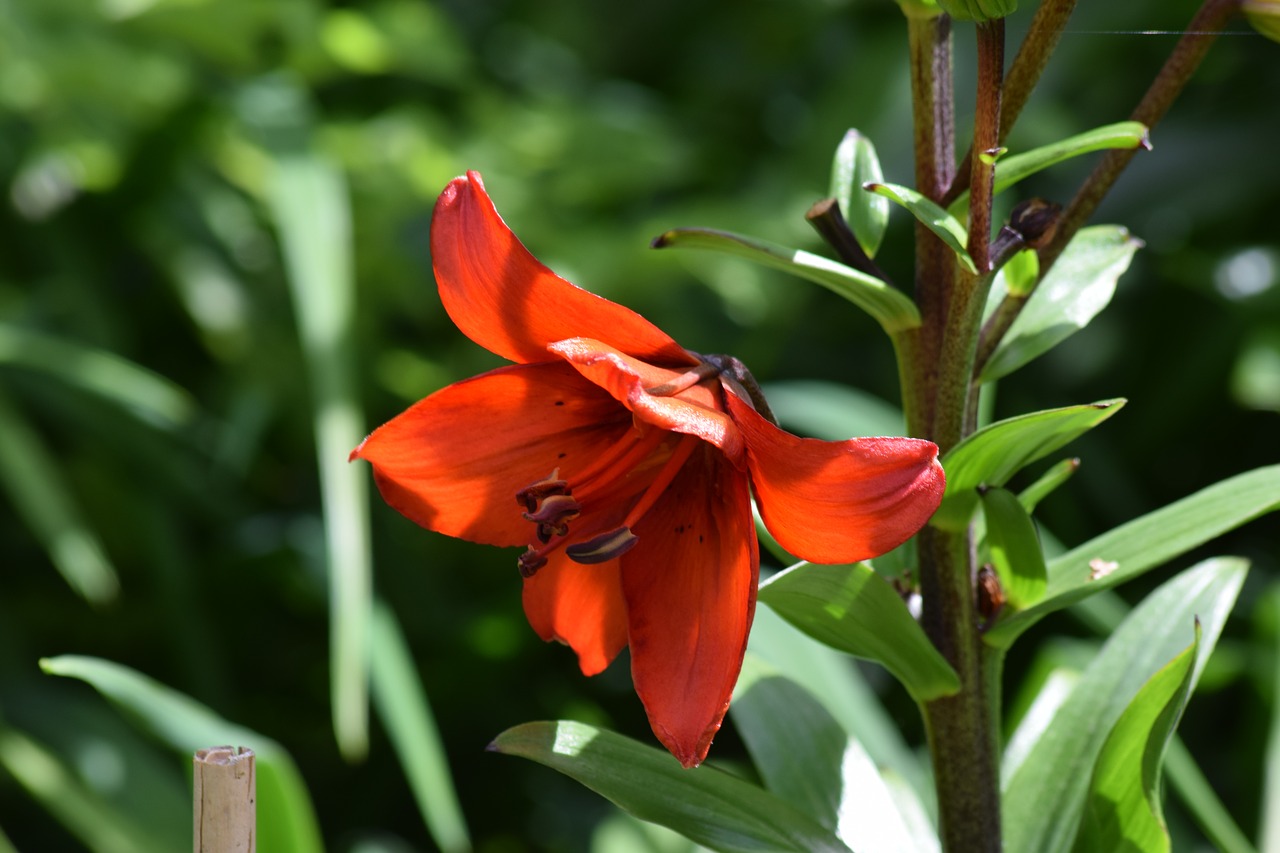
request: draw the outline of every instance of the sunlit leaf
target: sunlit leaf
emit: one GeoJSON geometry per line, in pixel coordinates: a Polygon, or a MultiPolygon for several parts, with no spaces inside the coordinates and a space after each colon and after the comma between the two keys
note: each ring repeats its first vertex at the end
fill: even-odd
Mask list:
{"type": "Polygon", "coordinates": [[[796,250],[766,241],[722,231],[700,228],[680,228],[666,231],[653,240],[653,248],[682,247],[708,249],[745,257],[766,266],[781,270],[819,284],[843,297],[869,314],[890,334],[919,326],[920,314],[909,297],[878,279],[833,260],[801,250],[796,250]]]}
{"type": "Polygon", "coordinates": [[[883,181],[883,174],[873,142],[855,129],[851,129],[845,135],[837,149],[834,159],[831,179],[830,196],[836,198],[843,214],[864,252],[870,257],[874,258],[886,230],[890,203],[885,198],[863,191],[863,184],[883,181]]]}
{"type": "Polygon", "coordinates": [[[377,603],[373,613],[371,647],[371,686],[374,703],[407,778],[425,822],[438,847],[447,853],[470,850],[472,846],[449,771],[447,757],[424,689],[415,669],[410,651],[393,613],[385,604],[377,603]]]}
{"type": "Polygon", "coordinates": [[[794,681],[755,658],[748,655],[729,710],[766,788],[835,833],[852,849],[860,852],[910,850],[915,846],[906,822],[896,806],[894,795],[863,748],[812,695],[794,681]],[[785,718],[785,727],[777,724],[785,718]]]}
{"type": "Polygon", "coordinates": [[[1087,795],[1090,775],[1108,733],[1146,681],[1194,639],[1197,617],[1201,626],[1201,642],[1195,669],[1197,675],[1215,643],[1243,583],[1248,564],[1238,559],[1213,559],[1180,573],[1146,598],[1106,643],[1015,771],[1003,778],[1005,849],[1011,853],[1057,853],[1070,850],[1087,795]]]}
{"type": "Polygon", "coordinates": [[[1259,516],[1280,509],[1280,464],[1241,474],[1218,483],[1160,509],[1119,526],[1048,562],[1049,584],[1045,599],[1035,606],[1002,618],[984,636],[988,644],[1007,648],[1022,632],[1050,613],[1073,604],[1091,594],[1127,581],[1259,516]]]}
{"type": "Polygon", "coordinates": [[[1009,605],[1016,609],[1022,609],[1035,603],[1043,597],[1047,584],[1047,573],[1043,552],[1032,520],[1016,496],[1002,487],[992,487],[981,491],[981,496],[986,524],[986,545],[1009,605]]]}
{"type": "MultiPolygon", "coordinates": [[[[1099,150],[1112,149],[1132,149],[1148,145],[1147,127],[1138,122],[1126,121],[1100,127],[1026,152],[1004,156],[998,160],[995,171],[994,192],[999,193],[1029,176],[1073,157],[1099,150]]],[[[964,192],[947,209],[959,218],[967,211],[969,192],[964,192]]]]}
{"type": "Polygon", "coordinates": [[[875,764],[887,772],[892,771],[902,784],[910,786],[913,799],[932,793],[932,784],[919,757],[910,749],[897,725],[851,657],[813,639],[787,622],[769,607],[758,607],[753,622],[748,649],[750,653],[785,673],[821,703],[849,734],[863,744],[875,764]]]}
{"type": "Polygon", "coordinates": [[[1083,229],[1075,235],[1063,253],[1036,288],[982,371],[980,381],[987,382],[1011,373],[1083,328],[1109,303],[1115,291],[1117,280],[1127,269],[1135,253],[1143,244],[1122,227],[1102,225],[1083,229]]]}
{"type": "Polygon", "coordinates": [[[256,755],[258,807],[258,838],[263,849],[297,853],[317,853],[323,849],[320,831],[308,792],[289,753],[273,739],[225,720],[204,705],[118,663],[74,654],[40,660],[41,668],[45,673],[82,680],[125,710],[149,732],[189,760],[197,749],[226,744],[249,747],[256,755]]]}
{"type": "Polygon", "coordinates": [[[765,790],[710,766],[687,771],[668,753],[612,732],[571,721],[525,723],[501,733],[489,747],[497,752],[529,758],[570,776],[638,818],[667,826],[698,843],[719,851],[793,850],[847,852],[848,848],[816,821],[765,790]]]}
{"type": "Polygon", "coordinates": [[[919,221],[942,240],[954,252],[961,263],[973,274],[978,270],[967,251],[967,231],[960,220],[920,193],[907,187],[888,183],[868,183],[864,188],[897,203],[906,209],[919,221]]]}
{"type": "Polygon", "coordinates": [[[1147,681],[1120,717],[1103,746],[1094,769],[1088,795],[1074,847],[1077,853],[1130,849],[1153,853],[1168,853],[1170,841],[1163,817],[1160,783],[1164,754],[1190,694],[1197,644],[1193,643],[1147,681]]]}
{"type": "Polygon", "coordinates": [[[1091,404],[1042,411],[1003,420],[978,430],[949,451],[941,460],[947,477],[947,488],[942,504],[930,523],[943,529],[959,530],[967,524],[979,499],[976,490],[979,485],[1002,486],[1020,469],[1065,445],[1115,414],[1126,403],[1121,398],[1091,404]]]}
{"type": "Polygon", "coordinates": [[[919,702],[953,694],[960,687],[956,674],[922,631],[897,592],[871,568],[864,564],[833,566],[801,563],[769,579],[760,587],[758,599],[806,634],[838,650],[882,663],[919,702]]]}

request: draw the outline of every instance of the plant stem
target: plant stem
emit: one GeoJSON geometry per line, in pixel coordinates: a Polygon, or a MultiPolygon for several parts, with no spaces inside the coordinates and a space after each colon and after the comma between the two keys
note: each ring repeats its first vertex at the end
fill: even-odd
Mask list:
{"type": "Polygon", "coordinates": [[[957,694],[925,703],[924,713],[938,799],[939,833],[943,850],[952,853],[995,853],[1001,849],[1001,835],[995,713],[985,666],[983,642],[979,633],[973,597],[971,541],[968,531],[952,532],[926,526],[919,536],[923,604],[922,625],[960,677],[962,688],[957,694]]]}
{"type": "Polygon", "coordinates": [[[990,270],[989,250],[991,234],[993,189],[995,172],[994,159],[999,142],[1004,49],[1004,19],[995,19],[977,24],[978,54],[978,78],[972,149],[978,155],[971,160],[971,183],[968,252],[981,274],[990,270]]]}
{"type": "MultiPolygon", "coordinates": [[[[1037,8],[1027,34],[1011,64],[1004,81],[998,140],[1002,142],[1011,130],[1039,80],[1076,5],[1077,0],[1044,0],[1037,8]]],[[[954,181],[944,197],[944,205],[952,202],[969,187],[973,150],[972,146],[964,157],[954,181]]]]}
{"type": "MultiPolygon", "coordinates": [[[[992,702],[974,601],[973,559],[969,533],[926,527],[919,535],[919,574],[923,600],[922,627],[960,677],[961,690],[955,695],[925,703],[923,710],[935,776],[942,848],[950,853],[982,853],[1001,849],[996,710],[992,702]]],[[[917,224],[915,293],[922,317],[921,326],[897,338],[908,432],[933,439],[944,453],[963,438],[971,373],[982,304],[991,275],[969,273],[931,232],[917,224]]],[[[942,16],[931,19],[909,19],[917,188],[932,200],[940,199],[954,177],[954,132],[949,18],[942,16]]],[[[1000,29],[979,38],[985,55],[983,83],[994,90],[980,97],[987,115],[981,120],[983,139],[993,140],[998,128],[1001,56],[996,48],[1000,29]]],[[[979,254],[984,265],[989,254],[990,193],[984,203],[988,211],[979,254]]],[[[989,180],[991,164],[984,164],[981,180],[989,180]]]]}
{"type": "MultiPolygon", "coordinates": [[[[954,172],[954,116],[953,111],[951,21],[946,15],[929,18],[908,18],[916,186],[925,196],[937,200],[952,180],[954,172]]],[[[954,255],[928,228],[917,222],[915,226],[916,257],[914,295],[922,317],[921,326],[903,335],[899,347],[903,385],[903,403],[909,434],[922,437],[932,434],[938,365],[955,268],[954,255]]]]}
{"type": "MultiPolygon", "coordinates": [[[[1228,21],[1240,8],[1242,0],[1205,0],[1171,54],[1129,118],[1152,128],[1158,123],[1181,92],[1228,21]]],[[[1045,274],[1070,240],[1089,218],[1138,149],[1118,149],[1108,151],[1066,208],[1055,236],[1040,252],[1041,277],[1045,274]]]]}

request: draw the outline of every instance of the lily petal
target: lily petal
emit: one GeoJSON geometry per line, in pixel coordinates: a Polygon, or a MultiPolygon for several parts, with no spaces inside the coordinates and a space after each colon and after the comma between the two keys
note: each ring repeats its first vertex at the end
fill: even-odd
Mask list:
{"type": "Polygon", "coordinates": [[[561,362],[504,367],[449,386],[429,396],[373,432],[351,455],[372,462],[377,485],[387,503],[417,524],[440,533],[491,545],[512,546],[530,542],[534,528],[523,518],[515,497],[518,491],[559,469],[562,477],[584,469],[632,429],[632,416],[612,398],[561,362]]]}
{"type": "Polygon", "coordinates": [[[744,436],[753,487],[765,525],[785,549],[798,556],[817,563],[849,563],[877,556],[903,543],[928,521],[942,499],[946,481],[933,442],[906,438],[858,438],[836,443],[796,437],[774,426],[738,397],[727,393],[729,411],[744,436]]]}
{"type": "Polygon", "coordinates": [[[440,295],[447,313],[464,334],[493,353],[520,363],[544,361],[547,345],[579,334],[608,340],[623,351],[651,361],[680,365],[691,360],[681,347],[666,334],[633,311],[577,287],[553,273],[530,254],[499,216],[476,171],[451,181],[436,203],[431,229],[431,250],[440,295]]]}
{"type": "Polygon", "coordinates": [[[622,592],[618,560],[589,566],[575,562],[558,552],[534,575],[524,581],[523,604],[529,624],[546,641],[555,640],[569,645],[578,655],[581,671],[588,676],[602,672],[627,643],[627,620],[622,592]]]}
{"type": "Polygon", "coordinates": [[[549,351],[564,358],[587,379],[606,391],[636,414],[637,419],[669,431],[696,436],[716,446],[735,463],[744,462],[742,437],[732,420],[721,408],[719,382],[712,388],[698,384],[675,396],[655,396],[646,390],[669,384],[686,374],[688,370],[658,367],[628,355],[611,346],[589,338],[578,337],[557,342],[548,347],[549,351]]]}
{"type": "Polygon", "coordinates": [[[687,768],[702,762],[721,724],[739,673],[754,612],[758,579],[759,557],[750,510],[748,479],[712,447],[704,445],[694,453],[662,498],[634,528],[640,544],[621,558],[623,591],[628,611],[633,680],[656,736],[687,768]]]}

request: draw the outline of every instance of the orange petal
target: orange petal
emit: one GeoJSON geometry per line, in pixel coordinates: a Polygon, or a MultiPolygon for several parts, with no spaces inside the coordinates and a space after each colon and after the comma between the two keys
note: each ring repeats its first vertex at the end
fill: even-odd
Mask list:
{"type": "Polygon", "coordinates": [[[836,443],[797,437],[776,428],[734,394],[726,394],[731,414],[745,438],[752,483],[764,522],[782,546],[795,555],[818,563],[845,563],[871,558],[897,547],[926,523],[940,503],[945,487],[944,473],[937,459],[937,448],[932,442],[906,438],[858,438],[836,443]]]}
{"type": "Polygon", "coordinates": [[[634,412],[639,420],[669,431],[696,436],[718,447],[734,462],[743,460],[743,440],[732,419],[721,410],[719,383],[695,385],[677,396],[653,396],[644,390],[671,383],[686,373],[686,368],[673,369],[655,366],[621,352],[616,348],[589,338],[577,337],[553,343],[548,350],[564,358],[586,378],[603,389],[634,412]]]}
{"type": "Polygon", "coordinates": [[[517,362],[545,361],[547,344],[582,334],[608,340],[621,350],[649,360],[679,365],[690,362],[689,356],[668,336],[635,312],[581,289],[560,278],[533,257],[501,219],[475,171],[451,181],[437,200],[431,230],[432,257],[441,299],[452,320],[465,335],[492,352],[517,362]]]}
{"type": "Polygon", "coordinates": [[[640,543],[621,558],[623,592],[627,603],[633,679],[656,737],[687,767],[697,766],[705,757],[725,713],[740,670],[755,606],[759,561],[746,477],[711,447],[703,445],[692,456],[662,498],[634,527],[640,543]]]}
{"type": "Polygon", "coordinates": [[[372,462],[377,485],[388,504],[424,528],[477,542],[505,546],[525,544],[533,540],[534,528],[523,516],[515,497],[518,491],[559,469],[562,478],[584,468],[632,429],[632,415],[612,398],[561,363],[508,366],[447,387],[421,401],[371,434],[352,455],[372,462]]]}
{"type": "Polygon", "coordinates": [[[546,641],[557,640],[570,646],[578,655],[580,667],[584,675],[594,675],[605,669],[627,643],[627,623],[617,560],[591,565],[576,563],[562,553],[550,556],[549,563],[523,582],[523,604],[529,624],[546,641]]]}

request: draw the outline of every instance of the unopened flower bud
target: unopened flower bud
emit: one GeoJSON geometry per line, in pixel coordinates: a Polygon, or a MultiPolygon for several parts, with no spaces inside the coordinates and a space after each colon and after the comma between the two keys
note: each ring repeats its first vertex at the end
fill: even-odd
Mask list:
{"type": "Polygon", "coordinates": [[[1280,42],[1280,0],[1244,0],[1241,8],[1249,22],[1259,33],[1276,42],[1280,42]]]}
{"type": "Polygon", "coordinates": [[[946,12],[957,20],[969,20],[979,22],[983,22],[1006,17],[1014,12],[1017,7],[1017,0],[937,0],[938,5],[946,12]]]}

